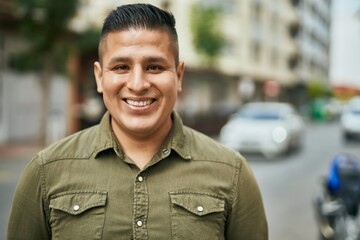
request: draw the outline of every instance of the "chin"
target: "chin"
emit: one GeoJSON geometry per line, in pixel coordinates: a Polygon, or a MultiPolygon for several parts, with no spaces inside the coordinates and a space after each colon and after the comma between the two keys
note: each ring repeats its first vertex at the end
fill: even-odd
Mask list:
{"type": "Polygon", "coordinates": [[[124,127],[132,132],[136,132],[141,133],[149,132],[156,128],[157,122],[157,121],[150,118],[130,118],[129,120],[125,121],[124,122],[124,127]]]}

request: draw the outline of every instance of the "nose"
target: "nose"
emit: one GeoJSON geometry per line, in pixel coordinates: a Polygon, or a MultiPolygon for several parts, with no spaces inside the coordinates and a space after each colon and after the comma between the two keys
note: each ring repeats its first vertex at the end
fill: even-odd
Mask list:
{"type": "Polygon", "coordinates": [[[150,85],[149,81],[145,78],[147,77],[144,71],[141,67],[137,67],[133,68],[129,76],[129,78],[127,82],[127,88],[132,91],[135,92],[142,92],[147,90],[148,88],[149,90],[150,85]]]}

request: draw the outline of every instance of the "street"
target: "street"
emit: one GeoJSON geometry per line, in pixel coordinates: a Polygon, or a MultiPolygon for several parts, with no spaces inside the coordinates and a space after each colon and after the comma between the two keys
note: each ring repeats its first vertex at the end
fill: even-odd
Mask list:
{"type": "MultiPolygon", "coordinates": [[[[346,152],[355,154],[360,156],[360,142],[346,143],[342,141],[340,129],[336,121],[332,123],[311,123],[307,125],[304,144],[300,151],[278,159],[268,160],[258,156],[246,156],[256,176],[263,195],[264,202],[269,224],[270,240],[317,240],[317,229],[312,206],[312,201],[316,193],[320,188],[320,177],[327,173],[330,161],[335,154],[341,152],[346,152]]],[[[14,190],[18,179],[21,173],[32,156],[35,152],[30,151],[20,156],[0,156],[0,188],[1,194],[0,217],[0,239],[5,239],[8,216],[14,190]]]]}
{"type": "Polygon", "coordinates": [[[307,125],[304,145],[300,151],[279,159],[267,160],[253,156],[248,156],[248,159],[256,176],[262,192],[269,225],[270,240],[317,240],[318,233],[312,203],[315,195],[320,189],[321,176],[326,175],[333,156],[337,153],[343,152],[355,154],[360,157],[360,142],[344,142],[341,137],[341,132],[337,122],[330,123],[311,123],[307,125]]]}

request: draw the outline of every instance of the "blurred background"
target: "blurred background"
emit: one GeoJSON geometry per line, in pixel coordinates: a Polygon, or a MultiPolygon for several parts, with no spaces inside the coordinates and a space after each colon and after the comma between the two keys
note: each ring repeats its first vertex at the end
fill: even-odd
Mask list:
{"type": "MultiPolygon", "coordinates": [[[[299,146],[295,149],[286,146],[281,154],[266,154],[253,148],[242,153],[246,156],[259,182],[268,218],[271,240],[305,240],[318,239],[318,230],[312,204],[313,199],[320,187],[320,177],[327,174],[330,161],[336,153],[345,152],[360,156],[360,120],[349,120],[349,101],[360,95],[360,0],[153,0],[148,2],[170,11],[175,15],[180,47],[180,57],[187,64],[184,85],[176,107],[186,124],[220,141],[222,129],[238,112],[245,104],[253,102],[277,102],[289,104],[293,110],[291,117],[295,115],[301,119],[299,146]]],[[[100,29],[106,15],[118,5],[137,1],[64,0],[60,1],[14,0],[0,0],[0,215],[0,238],[5,238],[7,220],[16,183],[23,169],[37,151],[63,137],[97,123],[105,111],[101,96],[97,94],[93,72],[93,63],[97,58],[97,47],[100,29]]],[[[290,136],[292,127],[285,124],[280,115],[278,124],[284,124],[285,134],[290,136]]],[[[256,121],[249,129],[256,135],[262,123],[256,121]]],[[[264,138],[241,144],[259,145],[264,138]]],[[[271,139],[273,146],[280,139],[277,135],[271,139]]],[[[351,110],[358,118],[359,110],[351,110]]]]}

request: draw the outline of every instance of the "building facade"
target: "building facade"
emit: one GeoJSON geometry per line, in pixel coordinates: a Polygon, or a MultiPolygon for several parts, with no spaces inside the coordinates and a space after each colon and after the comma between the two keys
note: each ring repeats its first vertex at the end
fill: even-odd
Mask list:
{"type": "Polygon", "coordinates": [[[297,75],[300,81],[306,84],[312,81],[321,81],[328,85],[329,83],[330,50],[331,38],[331,0],[303,0],[299,2],[297,10],[300,16],[300,26],[297,38],[298,45],[300,46],[300,59],[297,71],[297,75]]]}

